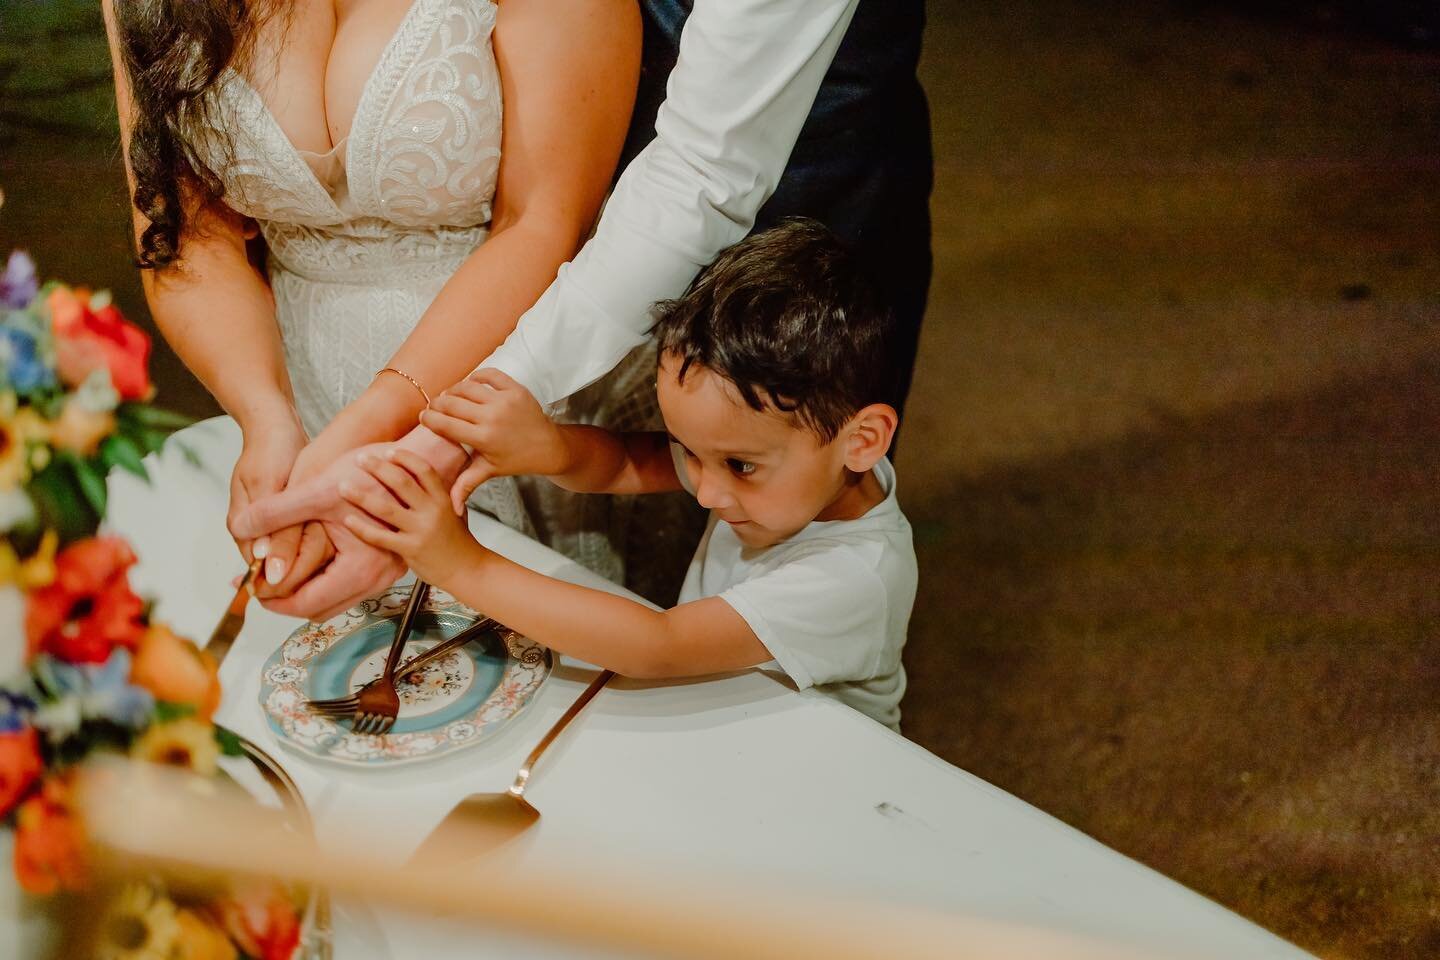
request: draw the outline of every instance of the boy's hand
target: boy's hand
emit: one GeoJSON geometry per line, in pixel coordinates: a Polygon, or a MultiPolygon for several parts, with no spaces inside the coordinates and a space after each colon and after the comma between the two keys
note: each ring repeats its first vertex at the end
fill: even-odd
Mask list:
{"type": "Polygon", "coordinates": [[[463,516],[465,502],[476,487],[493,477],[523,475],[559,475],[568,468],[568,453],[561,430],[547,416],[527,389],[497,369],[480,369],[442,394],[421,414],[420,423],[441,437],[472,448],[474,455],[449,492],[455,513],[463,516]]]}
{"type": "Polygon", "coordinates": [[[463,520],[451,511],[447,487],[429,463],[410,451],[393,449],[382,456],[363,454],[358,464],[378,482],[381,488],[348,482],[340,487],[341,496],[370,516],[346,516],[345,525],[358,538],[371,546],[398,554],[421,580],[442,586],[484,550],[471,535],[463,520]]]}

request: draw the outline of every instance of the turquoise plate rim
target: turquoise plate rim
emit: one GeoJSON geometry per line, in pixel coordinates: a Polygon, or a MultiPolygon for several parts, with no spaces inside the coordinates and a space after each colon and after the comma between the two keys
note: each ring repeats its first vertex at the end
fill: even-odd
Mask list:
{"type": "MultiPolygon", "coordinates": [[[[315,761],[369,769],[431,761],[487,742],[525,711],[553,670],[552,652],[526,637],[502,628],[501,633],[510,654],[497,685],[474,710],[432,726],[377,737],[356,735],[347,727],[313,714],[302,705],[308,694],[310,662],[320,659],[354,633],[400,614],[408,600],[410,585],[396,586],[322,624],[305,624],[293,631],[262,665],[259,701],[268,727],[285,749],[315,761]]],[[[440,590],[434,588],[422,611],[437,617],[443,614],[474,621],[483,616],[440,590]]]]}

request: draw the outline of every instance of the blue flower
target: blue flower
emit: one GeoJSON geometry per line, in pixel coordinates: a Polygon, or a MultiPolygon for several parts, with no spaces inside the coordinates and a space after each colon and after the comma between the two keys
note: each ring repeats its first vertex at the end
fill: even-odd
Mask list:
{"type": "Polygon", "coordinates": [[[45,731],[52,741],[60,741],[78,731],[86,720],[104,720],[132,730],[139,730],[149,723],[156,702],[150,692],[129,683],[130,653],[118,647],[103,664],[68,664],[47,656],[36,657],[34,668],[38,681],[54,698],[37,709],[33,722],[36,727],[45,731]]]}
{"type": "Polygon", "coordinates": [[[13,389],[22,394],[55,386],[57,382],[54,371],[40,356],[36,341],[28,332],[12,326],[0,326],[0,374],[13,389]]]}
{"type": "Polygon", "coordinates": [[[19,732],[29,725],[29,719],[35,708],[35,703],[27,696],[7,690],[0,690],[0,735],[19,732]]]}
{"type": "Polygon", "coordinates": [[[17,250],[11,253],[4,272],[0,274],[0,307],[15,309],[23,309],[29,306],[36,296],[39,288],[35,262],[25,252],[17,250]]]}

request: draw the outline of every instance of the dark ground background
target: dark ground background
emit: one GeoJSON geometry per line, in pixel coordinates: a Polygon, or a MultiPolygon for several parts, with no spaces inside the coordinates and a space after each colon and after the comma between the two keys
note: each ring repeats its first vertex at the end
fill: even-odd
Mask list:
{"type": "MultiPolygon", "coordinates": [[[[899,468],[903,501],[916,527],[923,577],[908,650],[907,733],[926,747],[1323,956],[1387,959],[1440,957],[1440,257],[1440,69],[1433,4],[1027,0],[1008,4],[933,3],[923,75],[933,101],[937,150],[936,281],[899,468]]],[[[92,2],[0,0],[0,108],[0,249],[25,241],[50,275],[112,287],[134,318],[144,315],[126,248],[126,211],[109,111],[108,70],[92,2]]],[[[203,415],[210,402],[164,350],[155,366],[166,403],[203,415]]]]}

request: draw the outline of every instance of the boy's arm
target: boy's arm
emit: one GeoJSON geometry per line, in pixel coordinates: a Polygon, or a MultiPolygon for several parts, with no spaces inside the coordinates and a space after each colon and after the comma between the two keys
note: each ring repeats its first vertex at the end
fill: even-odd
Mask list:
{"type": "Polygon", "coordinates": [[[773,659],[745,620],[724,599],[708,598],[662,612],[622,597],[556,580],[507,560],[474,541],[463,520],[450,512],[444,483],[427,461],[407,451],[391,451],[386,457],[364,456],[360,464],[378,484],[342,486],[341,494],[368,515],[346,517],[345,526],[367,544],[401,555],[419,578],[440,587],[471,606],[562,653],[638,678],[693,676],[740,669],[773,659]]]}
{"type": "Polygon", "coordinates": [[[620,596],[550,578],[515,563],[477,544],[474,560],[457,573],[451,582],[439,585],[462,601],[554,650],[640,680],[704,675],[742,669],[773,659],[743,618],[723,600],[712,596],[661,612],[620,596]]]}

